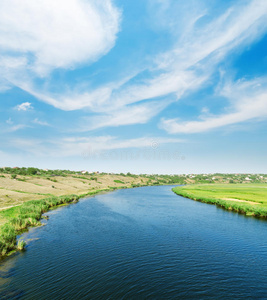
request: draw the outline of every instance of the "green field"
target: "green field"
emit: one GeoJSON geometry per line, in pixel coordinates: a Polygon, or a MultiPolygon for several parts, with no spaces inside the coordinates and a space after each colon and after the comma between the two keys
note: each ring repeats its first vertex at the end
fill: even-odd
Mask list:
{"type": "Polygon", "coordinates": [[[251,215],[261,217],[267,217],[267,184],[201,184],[197,185],[192,185],[177,187],[172,190],[177,194],[197,201],[218,205],[226,209],[236,211],[247,215],[251,215]]]}

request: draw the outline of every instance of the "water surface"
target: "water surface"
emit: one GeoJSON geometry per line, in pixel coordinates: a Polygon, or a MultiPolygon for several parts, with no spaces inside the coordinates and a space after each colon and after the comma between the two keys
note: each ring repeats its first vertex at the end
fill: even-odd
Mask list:
{"type": "Polygon", "coordinates": [[[78,203],[57,209],[48,213],[49,219],[43,227],[31,229],[23,238],[29,240],[26,252],[20,253],[0,263],[0,299],[211,299],[248,299],[266,299],[267,291],[267,221],[228,212],[215,206],[193,201],[176,195],[172,192],[170,186],[147,187],[117,191],[82,200],[78,203]]]}

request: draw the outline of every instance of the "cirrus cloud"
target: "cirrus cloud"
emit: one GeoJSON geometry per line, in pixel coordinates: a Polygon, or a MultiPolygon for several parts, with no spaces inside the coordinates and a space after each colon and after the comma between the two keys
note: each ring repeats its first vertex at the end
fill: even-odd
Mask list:
{"type": "Polygon", "coordinates": [[[267,117],[267,77],[259,78],[249,81],[240,81],[236,83],[228,82],[219,92],[219,94],[229,99],[230,104],[225,113],[218,115],[211,115],[206,110],[207,116],[200,115],[201,120],[181,122],[177,119],[162,119],[159,127],[171,134],[184,133],[198,133],[208,131],[213,129],[235,124],[255,119],[260,120],[267,117]]]}

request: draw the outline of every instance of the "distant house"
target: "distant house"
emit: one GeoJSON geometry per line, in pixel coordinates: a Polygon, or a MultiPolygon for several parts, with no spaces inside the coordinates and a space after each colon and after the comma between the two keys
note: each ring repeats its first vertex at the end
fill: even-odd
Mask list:
{"type": "Polygon", "coordinates": [[[86,174],[87,172],[88,171],[84,170],[80,172],[83,174],[86,174]]]}
{"type": "Polygon", "coordinates": [[[246,177],[245,180],[250,181],[252,180],[248,177],[246,177]]]}
{"type": "Polygon", "coordinates": [[[43,169],[43,171],[47,171],[46,172],[50,170],[46,169],[43,169]]]}

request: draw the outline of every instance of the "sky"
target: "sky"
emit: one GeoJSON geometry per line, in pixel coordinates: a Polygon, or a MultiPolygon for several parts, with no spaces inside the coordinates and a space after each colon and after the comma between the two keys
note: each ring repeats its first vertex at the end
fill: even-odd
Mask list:
{"type": "Polygon", "coordinates": [[[114,172],[173,174],[192,173],[266,173],[267,165],[267,0],[137,0],[133,1],[117,0],[0,0],[0,166],[27,167],[114,172]]]}

